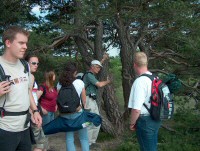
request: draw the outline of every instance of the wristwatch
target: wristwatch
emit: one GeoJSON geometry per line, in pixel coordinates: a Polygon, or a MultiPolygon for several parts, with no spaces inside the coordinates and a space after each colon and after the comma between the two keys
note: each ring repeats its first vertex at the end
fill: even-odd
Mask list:
{"type": "Polygon", "coordinates": [[[33,110],[33,114],[36,112],[41,112],[37,109],[35,110],[33,110]]]}

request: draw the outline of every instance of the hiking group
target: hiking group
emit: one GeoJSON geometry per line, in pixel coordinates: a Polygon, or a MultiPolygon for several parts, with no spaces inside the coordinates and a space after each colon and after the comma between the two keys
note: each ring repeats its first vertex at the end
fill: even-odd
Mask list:
{"type": "MultiPolygon", "coordinates": [[[[100,71],[103,66],[103,62],[108,59],[108,55],[104,55],[102,61],[93,60],[88,71],[78,80],[77,75],[78,70],[75,62],[68,62],[63,68],[60,74],[57,87],[54,87],[56,79],[56,73],[51,69],[45,71],[45,81],[39,86],[34,76],[37,71],[39,64],[39,60],[38,56],[29,54],[25,56],[29,34],[26,30],[18,26],[10,26],[3,32],[2,39],[5,50],[3,54],[0,58],[0,109],[1,113],[0,122],[0,150],[5,151],[45,151],[49,150],[48,134],[53,134],[59,132],[66,132],[66,149],[69,151],[75,151],[76,149],[74,142],[74,131],[78,132],[79,138],[81,145],[82,151],[88,151],[93,148],[100,148],[96,142],[99,132],[102,120],[99,111],[97,101],[98,88],[104,87],[111,82],[108,77],[106,81],[100,81],[95,77],[100,71]],[[59,116],[54,116],[58,110],[59,116]],[[24,56],[26,61],[23,60],[24,56]]],[[[131,90],[128,107],[131,108],[130,130],[136,132],[141,151],[157,151],[157,145],[158,131],[160,127],[162,118],[170,118],[173,113],[173,101],[167,87],[154,76],[148,69],[148,60],[146,54],[142,52],[137,52],[134,57],[133,67],[138,77],[134,82],[131,90]],[[160,98],[153,99],[153,85],[154,83],[159,85],[158,95],[162,94],[160,98]],[[162,108],[166,103],[168,110],[162,113],[162,108]]]]}

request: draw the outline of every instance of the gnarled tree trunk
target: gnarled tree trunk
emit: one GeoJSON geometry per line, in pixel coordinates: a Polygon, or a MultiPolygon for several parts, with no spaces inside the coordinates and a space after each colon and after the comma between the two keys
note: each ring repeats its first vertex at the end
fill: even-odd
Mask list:
{"type": "MultiPolygon", "coordinates": [[[[102,88],[99,88],[99,92],[98,96],[97,101],[101,115],[103,120],[101,128],[106,132],[107,132],[113,135],[117,135],[122,134],[122,133],[124,129],[124,124],[121,112],[120,112],[118,103],[116,100],[114,87],[113,83],[108,85],[102,88]]],[[[103,48],[103,40],[102,42],[103,34],[103,25],[101,20],[97,20],[99,21],[96,21],[95,29],[96,33],[94,38],[94,42],[88,39],[87,38],[84,34],[84,30],[80,32],[79,30],[79,34],[74,39],[78,47],[82,57],[84,61],[85,62],[89,63],[92,59],[96,59],[101,60],[103,56],[104,53],[103,48]],[[87,45],[93,43],[92,48],[90,45],[90,47],[87,45]]],[[[108,61],[105,61],[105,62],[101,71],[98,76],[99,81],[102,81],[107,79],[109,69],[108,68],[108,61]]],[[[75,23],[78,27],[81,27],[81,23],[80,19],[76,18],[75,23]]],[[[81,7],[80,6],[80,2],[77,2],[77,6],[81,7]]]]}
{"type": "Polygon", "coordinates": [[[121,16],[117,16],[116,18],[117,22],[117,25],[116,25],[119,36],[120,43],[121,47],[120,50],[120,54],[122,66],[122,82],[124,98],[124,106],[125,112],[124,114],[125,120],[128,116],[128,103],[130,92],[130,91],[132,84],[134,75],[133,64],[133,55],[135,50],[134,49],[131,43],[128,39],[129,39],[129,31],[127,31],[127,27],[123,22],[123,20],[119,17],[121,16]]]}

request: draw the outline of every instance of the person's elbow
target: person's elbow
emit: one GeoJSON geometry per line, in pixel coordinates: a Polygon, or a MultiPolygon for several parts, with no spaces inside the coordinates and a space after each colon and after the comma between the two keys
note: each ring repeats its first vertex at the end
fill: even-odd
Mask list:
{"type": "Polygon", "coordinates": [[[99,89],[100,88],[106,85],[105,83],[101,82],[97,82],[96,85],[99,89]]]}
{"type": "Polygon", "coordinates": [[[94,85],[97,85],[95,86],[99,88],[102,87],[102,84],[99,82],[98,82],[94,85]]]}

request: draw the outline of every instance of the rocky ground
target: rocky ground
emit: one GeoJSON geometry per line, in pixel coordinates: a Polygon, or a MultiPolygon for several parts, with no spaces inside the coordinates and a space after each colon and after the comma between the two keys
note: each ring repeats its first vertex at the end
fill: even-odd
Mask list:
{"type": "MultiPolygon", "coordinates": [[[[49,135],[49,141],[50,149],[52,149],[52,151],[66,151],[65,134],[66,133],[56,133],[58,134],[49,135]]],[[[90,149],[90,151],[112,151],[120,142],[120,140],[116,139],[114,139],[110,141],[98,142],[97,140],[97,143],[99,147],[97,148],[90,149]]],[[[81,148],[77,134],[75,134],[75,141],[76,147],[76,151],[81,151],[81,148]]]]}

